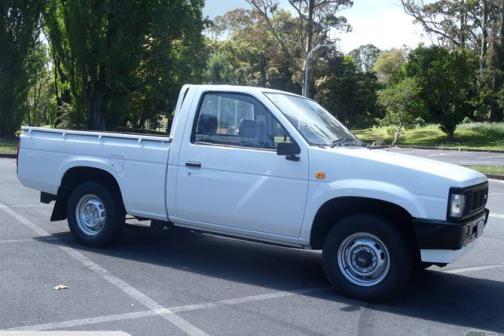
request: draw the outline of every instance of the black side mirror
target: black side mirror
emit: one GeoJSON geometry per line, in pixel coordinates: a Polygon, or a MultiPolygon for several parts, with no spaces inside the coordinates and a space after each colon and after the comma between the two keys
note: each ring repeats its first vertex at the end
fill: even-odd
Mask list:
{"type": "Polygon", "coordinates": [[[300,147],[297,143],[287,142],[277,143],[277,155],[282,156],[286,156],[287,161],[288,160],[295,161],[299,161],[300,158],[297,155],[301,153],[300,147]]]}

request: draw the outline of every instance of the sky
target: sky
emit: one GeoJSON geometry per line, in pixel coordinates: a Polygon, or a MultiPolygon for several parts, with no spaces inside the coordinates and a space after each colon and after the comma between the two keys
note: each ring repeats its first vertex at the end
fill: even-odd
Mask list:
{"type": "MultiPolygon", "coordinates": [[[[430,40],[423,31],[420,25],[414,24],[412,18],[404,13],[400,5],[400,0],[354,0],[354,6],[339,13],[345,16],[353,28],[352,32],[338,35],[336,37],[340,38],[339,49],[346,53],[361,45],[371,43],[381,49],[388,49],[405,45],[409,47],[416,47],[420,41],[430,45],[430,40]]],[[[250,5],[244,0],[206,0],[206,4],[204,10],[204,15],[213,18],[235,8],[250,8],[250,5]]],[[[280,0],[281,5],[284,9],[289,7],[287,0],[280,0]]]]}

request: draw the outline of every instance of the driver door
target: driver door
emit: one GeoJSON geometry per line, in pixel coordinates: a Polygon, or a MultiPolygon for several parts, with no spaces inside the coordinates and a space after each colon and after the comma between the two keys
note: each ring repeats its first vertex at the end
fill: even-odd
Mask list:
{"type": "Polygon", "coordinates": [[[301,152],[299,161],[290,161],[276,153],[276,145],[280,142],[293,141],[287,132],[270,111],[256,98],[247,94],[223,92],[207,92],[202,95],[192,129],[190,141],[185,141],[180,152],[177,186],[177,209],[178,217],[192,225],[212,230],[240,232],[249,235],[273,235],[291,237],[298,237],[301,229],[307,196],[308,180],[308,159],[306,150],[301,152]]]}

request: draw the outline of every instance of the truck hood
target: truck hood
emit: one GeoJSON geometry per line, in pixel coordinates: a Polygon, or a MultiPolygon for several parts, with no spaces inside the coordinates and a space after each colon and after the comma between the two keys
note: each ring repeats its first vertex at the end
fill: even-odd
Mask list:
{"type": "MultiPolygon", "coordinates": [[[[385,181],[400,185],[424,187],[430,184],[443,185],[443,189],[451,187],[465,187],[485,182],[487,179],[485,175],[471,169],[451,164],[424,158],[381,150],[356,147],[335,147],[330,149],[320,149],[330,155],[335,157],[336,161],[330,160],[338,166],[335,177],[336,180],[341,177],[352,178],[352,176],[359,178],[369,178],[375,180],[385,181]],[[339,176],[337,172],[341,172],[343,176],[339,176]]],[[[315,155],[315,163],[317,160],[318,155],[315,155]]]]}

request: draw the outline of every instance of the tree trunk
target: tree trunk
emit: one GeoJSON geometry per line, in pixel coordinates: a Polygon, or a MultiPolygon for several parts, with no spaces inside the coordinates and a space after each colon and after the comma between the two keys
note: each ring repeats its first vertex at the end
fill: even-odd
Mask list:
{"type": "Polygon", "coordinates": [[[482,16],[481,20],[482,36],[481,40],[480,61],[480,74],[481,78],[480,81],[484,81],[484,72],[487,66],[487,61],[486,56],[487,58],[488,44],[488,0],[482,0],[482,16]]]}
{"type": "Polygon", "coordinates": [[[307,31],[307,33],[306,56],[312,50],[313,38],[313,23],[314,5],[314,1],[316,0],[309,0],[308,14],[307,31]]]}
{"type": "Polygon", "coordinates": [[[268,87],[267,69],[268,63],[266,58],[263,53],[263,55],[261,55],[260,62],[261,66],[260,67],[260,85],[263,87],[268,87]]]}
{"type": "MultiPolygon", "coordinates": [[[[306,86],[309,86],[308,79],[309,75],[306,71],[306,67],[310,66],[307,63],[308,56],[313,47],[313,25],[314,3],[315,0],[308,0],[309,2],[308,8],[307,27],[307,37],[305,53],[305,60],[303,70],[303,75],[304,83],[306,83],[306,86]]],[[[305,85],[303,85],[303,95],[307,96],[307,87],[305,90],[305,85]]]]}
{"type": "Polygon", "coordinates": [[[454,135],[457,125],[455,124],[451,124],[449,125],[445,125],[445,129],[443,131],[447,134],[447,138],[448,142],[451,142],[455,140],[455,133],[454,135]]]}
{"type": "Polygon", "coordinates": [[[88,101],[88,114],[87,129],[92,130],[105,130],[104,118],[102,113],[103,97],[103,93],[98,89],[92,90],[92,92],[90,97],[88,101]]]}
{"type": "Polygon", "coordinates": [[[460,46],[461,48],[465,48],[466,42],[466,37],[467,31],[466,33],[467,25],[467,11],[464,0],[462,0],[460,8],[461,8],[460,17],[460,31],[459,38],[460,46]]]}
{"type": "Polygon", "coordinates": [[[501,47],[498,42],[497,37],[498,32],[495,26],[492,35],[492,47],[493,51],[491,57],[492,55],[491,78],[491,86],[492,98],[490,102],[488,117],[488,120],[492,122],[498,120],[498,115],[499,113],[497,104],[495,99],[498,88],[498,76],[497,69],[499,65],[499,51],[501,47]]]}
{"type": "Polygon", "coordinates": [[[402,132],[401,127],[397,127],[396,130],[395,135],[394,133],[394,138],[391,145],[394,146],[398,143],[400,136],[402,132]]]}
{"type": "MultiPolygon", "coordinates": [[[[497,30],[499,37],[496,43],[498,44],[495,54],[495,64],[494,68],[497,68],[493,71],[496,73],[495,78],[495,83],[493,88],[494,92],[494,97],[496,97],[499,90],[504,90],[504,0],[499,1],[499,13],[498,18],[499,26],[497,30]]],[[[503,107],[498,107],[497,99],[493,99],[494,110],[492,117],[492,121],[502,121],[504,114],[503,107]]]]}

